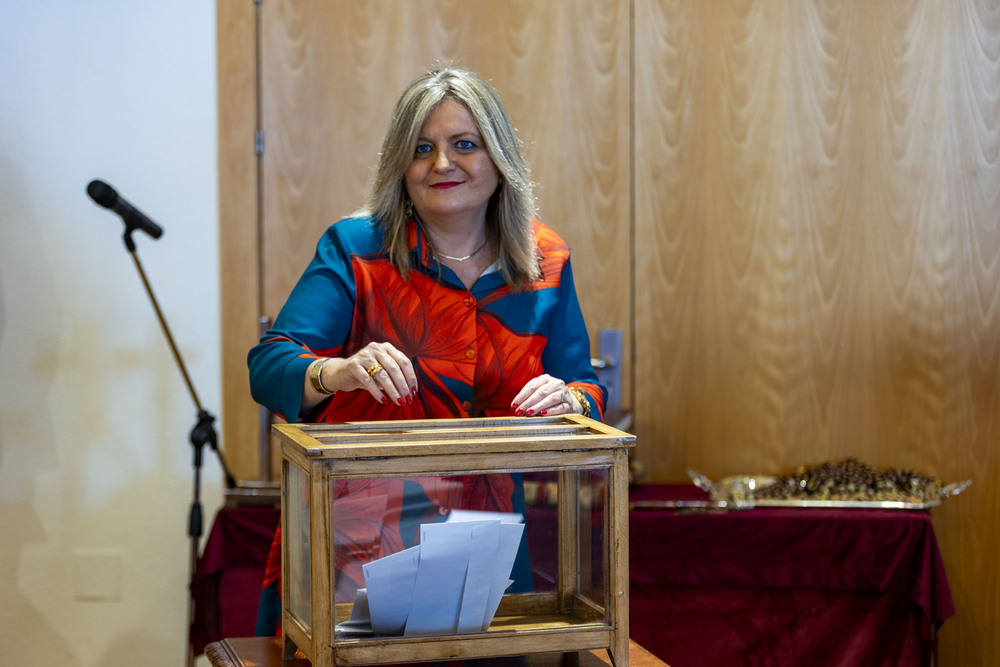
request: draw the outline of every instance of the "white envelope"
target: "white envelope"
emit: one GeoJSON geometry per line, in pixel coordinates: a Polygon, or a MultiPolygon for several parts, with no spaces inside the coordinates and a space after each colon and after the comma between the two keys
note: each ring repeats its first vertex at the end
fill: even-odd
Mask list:
{"type": "Polygon", "coordinates": [[[501,523],[500,546],[495,565],[485,612],[482,620],[481,631],[486,633],[495,615],[504,592],[513,582],[509,577],[513,567],[524,529],[524,523],[501,523]]]}
{"type": "Polygon", "coordinates": [[[373,632],[377,635],[397,635],[402,634],[406,625],[417,574],[421,548],[416,546],[362,565],[365,582],[373,632]]]}
{"type": "MultiPolygon", "coordinates": [[[[431,539],[425,542],[423,537],[425,526],[421,526],[422,541],[419,547],[420,555],[414,587],[404,633],[406,637],[452,634],[456,632],[463,588],[471,549],[471,541],[460,533],[452,534],[442,532],[437,539],[431,539]]],[[[448,524],[430,524],[444,526],[448,524]]]]}
{"type": "MultiPolygon", "coordinates": [[[[460,603],[456,632],[461,633],[475,633],[480,632],[492,585],[498,553],[500,549],[500,520],[495,519],[486,521],[464,521],[457,523],[432,524],[421,526],[421,544],[436,540],[444,541],[457,551],[468,549],[469,556],[460,603]]],[[[509,573],[503,573],[505,581],[509,573]]]]}

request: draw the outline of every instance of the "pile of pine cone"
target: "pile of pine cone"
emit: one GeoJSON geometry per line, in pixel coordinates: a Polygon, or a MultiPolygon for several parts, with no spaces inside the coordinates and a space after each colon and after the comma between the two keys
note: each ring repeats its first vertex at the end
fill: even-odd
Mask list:
{"type": "Polygon", "coordinates": [[[792,475],[776,477],[773,483],[759,488],[754,492],[754,498],[761,500],[808,500],[900,502],[915,503],[933,502],[939,499],[940,481],[910,470],[890,469],[880,471],[854,458],[847,458],[837,462],[826,462],[815,466],[801,467],[792,475]]]}

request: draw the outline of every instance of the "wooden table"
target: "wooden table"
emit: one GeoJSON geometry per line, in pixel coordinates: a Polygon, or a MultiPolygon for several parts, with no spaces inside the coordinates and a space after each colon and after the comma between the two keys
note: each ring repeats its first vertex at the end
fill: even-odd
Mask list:
{"type": "MultiPolygon", "coordinates": [[[[281,639],[274,637],[254,637],[248,638],[225,639],[207,645],[204,652],[213,667],[310,667],[310,663],[305,657],[286,662],[281,660],[281,639]]],[[[552,667],[566,665],[577,667],[603,667],[611,664],[606,650],[592,650],[570,654],[552,653],[506,658],[494,658],[460,661],[453,660],[446,663],[412,663],[429,665],[446,664],[450,667],[475,666],[505,667],[512,664],[518,667],[552,667]]],[[[634,642],[629,640],[629,662],[632,667],[670,667],[634,642]]]]}

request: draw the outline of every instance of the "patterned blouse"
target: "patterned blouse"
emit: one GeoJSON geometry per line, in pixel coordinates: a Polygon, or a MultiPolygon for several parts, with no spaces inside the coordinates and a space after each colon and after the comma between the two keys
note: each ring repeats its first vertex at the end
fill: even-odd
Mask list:
{"type": "MultiPolygon", "coordinates": [[[[511,416],[513,399],[528,381],[544,372],[584,391],[593,418],[602,419],[607,394],[591,366],[589,339],[574,288],[568,245],[539,221],[532,222],[542,277],[519,291],[508,286],[499,271],[487,270],[469,290],[449,268],[438,264],[419,226],[410,220],[408,233],[414,268],[404,280],[381,247],[382,232],[370,217],[346,218],[329,227],[318,243],[316,253],[271,328],[247,356],[253,399],[288,421],[337,422],[434,418],[511,416]],[[307,367],[318,357],[348,357],[371,342],[389,342],[412,360],[419,388],[411,405],[380,404],[366,391],[338,392],[304,415],[299,412],[307,367]]],[[[413,545],[420,523],[443,520],[451,508],[521,513],[525,508],[521,475],[488,474],[468,476],[339,481],[334,489],[344,526],[350,530],[336,536],[337,601],[353,599],[354,590],[364,585],[359,565],[413,545]]],[[[258,618],[258,635],[280,631],[280,529],[268,560],[258,618]]],[[[510,591],[532,590],[532,575],[523,537],[510,591]]]]}
{"type": "Polygon", "coordinates": [[[583,390],[589,400],[591,417],[602,419],[606,395],[591,366],[589,339],[574,288],[568,245],[550,229],[535,220],[534,233],[540,256],[541,278],[521,291],[508,287],[499,271],[487,272],[468,290],[447,266],[438,266],[418,224],[409,222],[410,248],[418,260],[405,281],[381,248],[382,232],[370,218],[347,218],[331,226],[318,243],[316,254],[291,294],[273,326],[248,355],[253,399],[288,421],[334,422],[430,418],[510,416],[512,399],[529,380],[545,372],[583,390]],[[413,361],[419,389],[411,405],[380,404],[366,391],[339,392],[308,414],[299,415],[302,389],[307,368],[318,356],[348,357],[372,341],[391,343],[413,361]]]}

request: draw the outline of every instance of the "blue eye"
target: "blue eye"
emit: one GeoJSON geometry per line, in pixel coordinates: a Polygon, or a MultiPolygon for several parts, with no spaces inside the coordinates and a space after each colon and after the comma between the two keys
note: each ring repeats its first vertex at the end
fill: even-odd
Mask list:
{"type": "Polygon", "coordinates": [[[457,147],[462,150],[470,150],[475,148],[475,144],[469,140],[459,140],[456,144],[457,147]]]}
{"type": "Polygon", "coordinates": [[[417,144],[415,151],[416,154],[426,154],[431,151],[431,147],[426,144],[417,144]]]}

